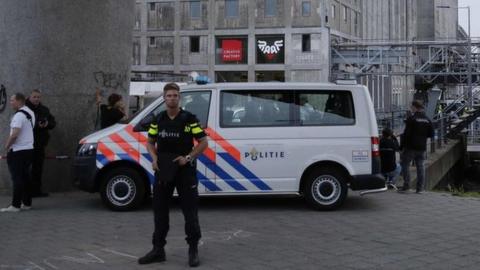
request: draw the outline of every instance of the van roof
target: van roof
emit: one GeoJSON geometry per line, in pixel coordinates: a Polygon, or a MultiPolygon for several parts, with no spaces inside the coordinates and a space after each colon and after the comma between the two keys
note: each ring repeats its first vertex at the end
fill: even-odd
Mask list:
{"type": "Polygon", "coordinates": [[[181,90],[205,89],[240,90],[249,90],[256,89],[260,90],[283,89],[320,89],[345,90],[355,88],[359,86],[358,84],[353,84],[343,85],[332,83],[316,83],[294,82],[248,82],[246,83],[216,83],[201,85],[192,84],[187,86],[181,86],[181,90]]]}

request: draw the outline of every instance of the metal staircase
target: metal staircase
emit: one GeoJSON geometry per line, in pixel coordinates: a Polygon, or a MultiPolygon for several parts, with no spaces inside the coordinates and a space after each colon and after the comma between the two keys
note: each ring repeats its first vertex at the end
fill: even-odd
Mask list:
{"type": "MultiPolygon", "coordinates": [[[[480,116],[480,104],[474,104],[473,107],[469,107],[466,101],[468,98],[467,94],[463,94],[465,95],[461,96],[444,108],[442,109],[442,113],[436,114],[433,121],[445,121],[445,126],[447,127],[446,136],[449,138],[453,138],[462,132],[478,133],[480,126],[478,125],[472,125],[480,116]]],[[[480,91],[476,91],[478,92],[474,92],[472,98],[474,99],[480,95],[480,91]]]]}

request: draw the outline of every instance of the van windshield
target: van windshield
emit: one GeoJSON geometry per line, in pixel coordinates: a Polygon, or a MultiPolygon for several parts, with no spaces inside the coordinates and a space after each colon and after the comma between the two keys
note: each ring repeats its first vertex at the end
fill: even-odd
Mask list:
{"type": "MultiPolygon", "coordinates": [[[[144,104],[143,108],[140,109],[132,113],[127,119],[120,122],[120,123],[125,124],[127,124],[138,115],[142,112],[152,103],[157,99],[159,98],[157,97],[153,98],[148,98],[144,99],[144,104]]],[[[163,102],[162,103],[163,105],[163,102]]]]}

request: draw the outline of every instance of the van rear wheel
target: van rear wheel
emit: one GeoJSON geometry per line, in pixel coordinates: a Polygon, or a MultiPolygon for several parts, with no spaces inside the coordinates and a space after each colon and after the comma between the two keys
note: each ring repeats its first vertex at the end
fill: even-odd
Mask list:
{"type": "Polygon", "coordinates": [[[126,211],[138,208],[142,203],[145,197],[146,188],[143,179],[139,172],[131,168],[114,168],[104,175],[100,188],[100,192],[103,203],[112,210],[117,211],[126,211]]]}
{"type": "Polygon", "coordinates": [[[303,192],[308,203],[314,208],[318,210],[334,210],[341,206],[346,198],[348,192],[347,177],[343,171],[335,168],[317,168],[308,174],[307,177],[303,192]]]}

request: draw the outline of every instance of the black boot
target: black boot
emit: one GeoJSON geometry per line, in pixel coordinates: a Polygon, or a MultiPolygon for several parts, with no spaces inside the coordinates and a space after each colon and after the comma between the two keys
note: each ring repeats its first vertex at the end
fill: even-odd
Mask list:
{"type": "Polygon", "coordinates": [[[189,258],[188,263],[190,267],[195,267],[199,266],[200,263],[198,253],[198,246],[196,245],[190,245],[188,252],[189,258]]]}
{"type": "Polygon", "coordinates": [[[156,262],[162,262],[166,260],[166,256],[165,253],[164,248],[153,248],[151,251],[144,256],[138,259],[138,263],[141,264],[148,264],[156,262]]]}

